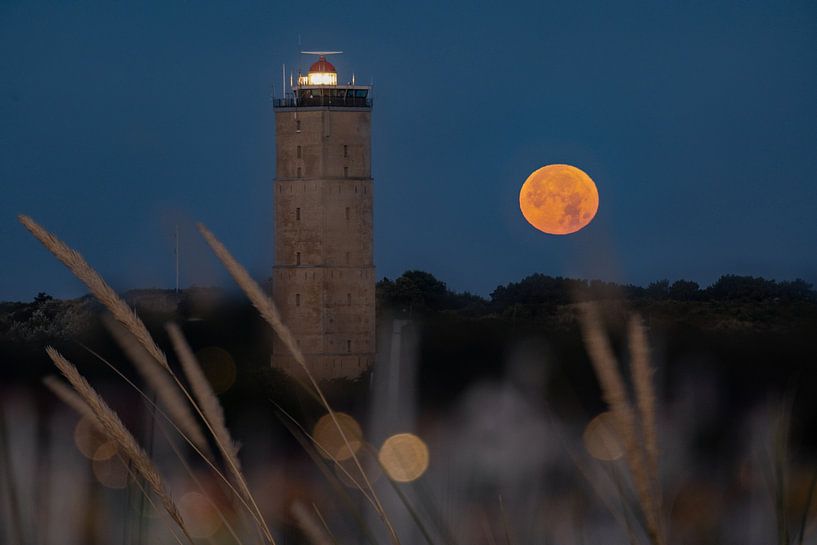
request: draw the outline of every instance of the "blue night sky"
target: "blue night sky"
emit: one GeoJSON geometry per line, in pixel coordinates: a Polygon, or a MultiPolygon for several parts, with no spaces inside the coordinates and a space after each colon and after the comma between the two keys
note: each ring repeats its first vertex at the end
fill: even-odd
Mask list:
{"type": "Polygon", "coordinates": [[[727,272],[817,282],[817,2],[608,2],[463,3],[425,2],[240,3],[4,2],[0,5],[0,244],[0,299],[28,300],[41,290],[59,296],[78,296],[86,290],[15,221],[16,213],[28,213],[82,252],[119,289],[174,286],[173,226],[181,226],[183,285],[227,284],[225,275],[193,230],[194,221],[204,221],[257,277],[267,278],[273,263],[272,181],[275,175],[272,87],[280,88],[281,65],[306,68],[311,61],[299,49],[340,49],[346,53],[333,59],[343,80],[374,81],[375,260],[379,277],[394,277],[410,267],[430,271],[455,289],[487,294],[496,286],[535,272],[640,283],[685,277],[706,285],[727,272]],[[527,225],[518,210],[518,190],[530,172],[548,163],[570,163],[583,169],[597,181],[601,201],[598,216],[587,229],[567,237],[546,236],[527,225]]]}

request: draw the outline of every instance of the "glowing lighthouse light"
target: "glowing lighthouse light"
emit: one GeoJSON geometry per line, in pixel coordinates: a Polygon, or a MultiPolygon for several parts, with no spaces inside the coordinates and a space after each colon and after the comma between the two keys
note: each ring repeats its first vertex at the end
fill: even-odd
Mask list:
{"type": "Polygon", "coordinates": [[[305,82],[299,81],[300,84],[323,86],[337,86],[337,71],[333,65],[327,60],[324,55],[320,55],[318,60],[311,65],[306,78],[301,77],[299,80],[305,79],[305,82]]]}

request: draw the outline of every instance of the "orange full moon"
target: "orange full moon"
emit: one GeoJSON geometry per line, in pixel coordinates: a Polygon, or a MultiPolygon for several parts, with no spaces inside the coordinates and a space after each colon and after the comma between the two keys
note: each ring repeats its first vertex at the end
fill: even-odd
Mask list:
{"type": "Polygon", "coordinates": [[[521,188],[519,198],[520,208],[524,217],[533,227],[548,234],[565,235],[579,231],[590,223],[598,210],[599,198],[596,186],[591,178],[584,171],[569,165],[556,164],[544,166],[533,172],[527,179],[521,188]]]}

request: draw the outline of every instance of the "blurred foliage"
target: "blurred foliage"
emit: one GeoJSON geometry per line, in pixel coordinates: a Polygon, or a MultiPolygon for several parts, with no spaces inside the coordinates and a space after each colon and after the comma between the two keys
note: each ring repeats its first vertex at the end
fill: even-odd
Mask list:
{"type": "MultiPolygon", "coordinates": [[[[379,327],[391,327],[390,318],[408,319],[418,340],[420,405],[432,408],[449,404],[474,381],[503,376],[519,345],[534,346],[533,357],[546,368],[549,377],[544,394],[549,403],[576,404],[591,412],[602,408],[579,330],[577,302],[596,300],[604,311],[618,351],[623,352],[624,327],[631,312],[639,312],[647,323],[661,372],[658,378],[668,396],[677,388],[669,387],[690,374],[704,374],[722,391],[724,407],[718,412],[725,419],[776,389],[780,391],[795,385],[803,391],[817,386],[817,347],[813,340],[817,325],[817,293],[803,280],[783,282],[728,274],[704,289],[692,281],[658,281],[643,287],[535,274],[496,288],[487,298],[453,290],[429,273],[412,269],[394,280],[385,278],[376,284],[379,327]]],[[[178,294],[170,290],[138,290],[125,294],[162,346],[169,347],[163,325],[171,319],[180,323],[194,350],[216,345],[230,353],[238,368],[237,384],[222,396],[226,405],[243,405],[259,399],[272,399],[293,412],[304,406],[304,398],[289,378],[269,367],[271,332],[252,306],[241,296],[212,288],[189,288],[178,294]]],[[[53,372],[42,349],[51,343],[86,365],[88,374],[111,374],[82,348],[80,342],[118,363],[125,360],[100,323],[101,307],[90,297],[59,301],[41,292],[32,302],[0,302],[0,382],[37,382],[42,375],[53,372]]],[[[368,377],[354,382],[329,386],[335,405],[351,410],[366,397],[368,377]]],[[[799,396],[795,413],[817,415],[817,397],[799,396]]],[[[801,429],[817,429],[814,415],[801,422],[801,429]]]]}

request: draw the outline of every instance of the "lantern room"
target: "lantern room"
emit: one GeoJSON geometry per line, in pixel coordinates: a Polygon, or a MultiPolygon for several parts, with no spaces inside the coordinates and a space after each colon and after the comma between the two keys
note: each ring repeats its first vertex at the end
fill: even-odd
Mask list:
{"type": "Polygon", "coordinates": [[[325,55],[320,55],[318,60],[311,65],[306,77],[299,76],[299,85],[319,86],[328,85],[337,85],[337,71],[332,63],[326,60],[325,55]]]}
{"type": "Polygon", "coordinates": [[[354,74],[349,82],[339,84],[337,68],[326,59],[327,55],[340,53],[339,51],[323,52],[303,51],[304,54],[318,54],[318,59],[311,64],[306,75],[299,72],[296,80],[290,75],[289,90],[285,90],[284,97],[275,99],[274,104],[276,108],[305,108],[312,107],[371,108],[372,102],[370,95],[371,87],[364,85],[356,85],[354,74]]]}

